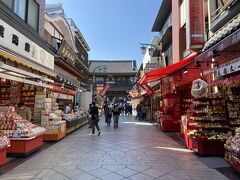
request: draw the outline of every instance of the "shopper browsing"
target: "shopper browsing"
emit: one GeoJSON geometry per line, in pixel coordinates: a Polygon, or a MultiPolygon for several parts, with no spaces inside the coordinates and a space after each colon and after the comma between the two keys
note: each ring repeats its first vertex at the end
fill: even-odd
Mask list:
{"type": "Polygon", "coordinates": [[[18,107],[17,112],[22,118],[30,122],[31,120],[31,109],[30,108],[25,106],[21,101],[19,104],[18,102],[18,107]]]}
{"type": "Polygon", "coordinates": [[[70,114],[71,112],[71,104],[68,104],[65,109],[65,114],[70,114]]]}

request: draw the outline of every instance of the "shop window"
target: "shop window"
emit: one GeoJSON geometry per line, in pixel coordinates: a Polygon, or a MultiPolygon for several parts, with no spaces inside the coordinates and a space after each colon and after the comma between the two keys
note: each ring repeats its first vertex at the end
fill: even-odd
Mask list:
{"type": "Polygon", "coordinates": [[[28,0],[28,14],[27,23],[31,26],[36,30],[38,29],[38,23],[39,9],[39,5],[34,1],[36,0],[28,0]]]}
{"type": "Polygon", "coordinates": [[[26,10],[27,6],[25,5],[27,5],[27,1],[25,0],[15,0],[14,3],[14,12],[20,17],[24,20],[26,19],[26,10]]]}
{"type": "Polygon", "coordinates": [[[96,81],[99,82],[104,82],[104,77],[96,77],[96,81]]]}
{"type": "Polygon", "coordinates": [[[39,10],[39,6],[37,2],[34,0],[0,0],[5,4],[15,13],[22,19],[32,27],[36,30],[38,29],[39,10]]]}

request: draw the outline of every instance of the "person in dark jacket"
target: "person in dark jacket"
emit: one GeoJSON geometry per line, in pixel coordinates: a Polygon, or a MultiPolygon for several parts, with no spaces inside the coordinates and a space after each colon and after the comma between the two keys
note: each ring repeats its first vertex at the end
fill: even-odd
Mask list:
{"type": "Polygon", "coordinates": [[[90,110],[91,119],[92,125],[92,134],[91,134],[92,136],[95,132],[95,126],[98,131],[98,137],[101,133],[98,123],[99,121],[99,112],[98,108],[95,103],[94,101],[92,104],[92,106],[90,110]]]}
{"type": "Polygon", "coordinates": [[[114,123],[114,128],[118,128],[119,117],[122,109],[121,105],[117,103],[114,103],[113,107],[112,108],[114,123]]]}
{"type": "Polygon", "coordinates": [[[112,114],[112,110],[110,106],[109,108],[108,104],[105,110],[106,111],[107,125],[110,126],[111,122],[112,114]]]}

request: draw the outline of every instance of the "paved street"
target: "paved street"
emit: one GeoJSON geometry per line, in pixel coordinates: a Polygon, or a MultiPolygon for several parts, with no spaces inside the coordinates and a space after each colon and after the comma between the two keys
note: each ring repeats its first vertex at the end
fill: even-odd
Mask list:
{"type": "Polygon", "coordinates": [[[53,145],[24,162],[4,175],[0,177],[1,180],[14,179],[37,179],[62,180],[60,179],[85,180],[99,179],[106,180],[118,180],[122,179],[143,180],[161,179],[165,180],[186,179],[221,180],[228,179],[216,170],[208,167],[204,164],[190,151],[185,149],[180,145],[165,134],[160,131],[149,123],[139,122],[135,121],[133,117],[121,117],[119,129],[108,128],[101,119],[101,126],[102,132],[101,136],[89,136],[89,130],[86,126],[71,134],[61,141],[53,145]]]}

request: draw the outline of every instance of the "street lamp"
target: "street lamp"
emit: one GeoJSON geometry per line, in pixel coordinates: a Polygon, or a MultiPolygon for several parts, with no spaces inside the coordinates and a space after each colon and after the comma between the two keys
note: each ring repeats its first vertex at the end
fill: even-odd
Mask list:
{"type": "Polygon", "coordinates": [[[158,46],[154,44],[144,44],[140,43],[141,47],[140,46],[141,50],[141,53],[144,54],[146,53],[147,47],[145,46],[150,46],[148,49],[149,55],[152,56],[153,56],[153,53],[156,49],[160,51],[161,54],[162,48],[162,44],[161,42],[159,46],[158,46]]]}

